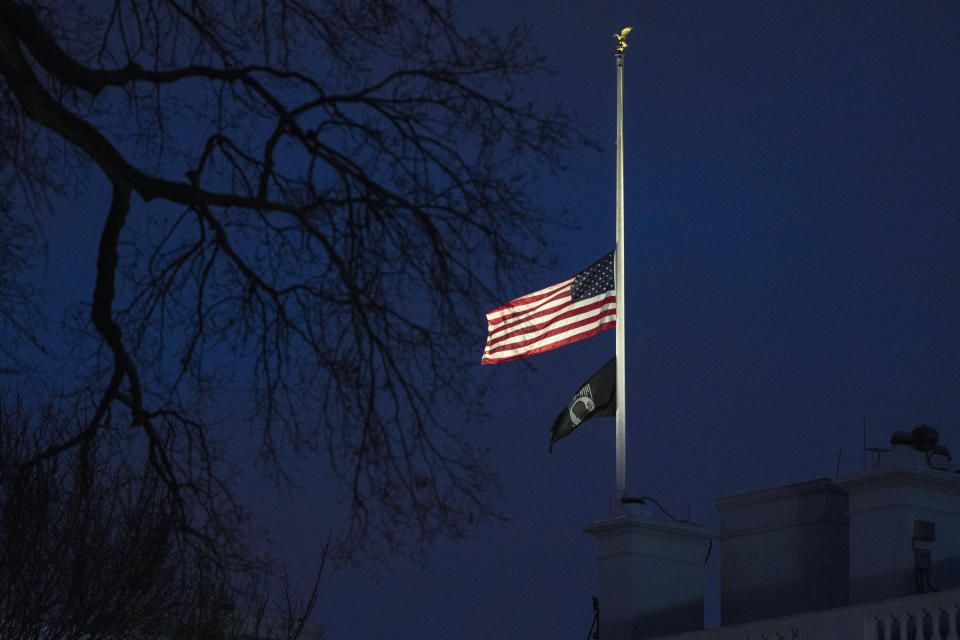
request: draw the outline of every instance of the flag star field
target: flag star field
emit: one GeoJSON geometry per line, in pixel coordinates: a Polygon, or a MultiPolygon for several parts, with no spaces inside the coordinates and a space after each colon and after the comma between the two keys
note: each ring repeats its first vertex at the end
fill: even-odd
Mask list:
{"type": "Polygon", "coordinates": [[[571,287],[571,297],[573,303],[584,299],[593,297],[615,289],[614,278],[614,262],[615,252],[611,252],[577,275],[571,287]]]}

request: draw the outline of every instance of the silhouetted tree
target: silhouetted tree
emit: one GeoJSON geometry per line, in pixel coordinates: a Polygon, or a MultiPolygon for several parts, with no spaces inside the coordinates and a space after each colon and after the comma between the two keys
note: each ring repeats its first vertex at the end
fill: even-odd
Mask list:
{"type": "MultiPolygon", "coordinates": [[[[243,545],[235,532],[245,516],[232,491],[222,423],[254,418],[259,426],[259,455],[281,479],[289,472],[288,456],[317,451],[328,460],[352,515],[338,548],[345,557],[383,559],[389,551],[420,556],[438,536],[457,537],[471,524],[494,514],[495,478],[462,427],[479,413],[479,390],[464,370],[476,365],[484,295],[543,256],[540,209],[523,192],[532,166],[554,168],[572,133],[560,112],[542,112],[520,100],[524,81],[542,66],[525,30],[470,35],[458,28],[451,6],[431,0],[123,0],[95,3],[66,0],[0,0],[0,210],[34,241],[51,208],[64,209],[75,188],[97,194],[104,178],[109,192],[100,210],[67,210],[101,229],[93,294],[86,311],[72,317],[84,379],[73,395],[83,425],[36,454],[27,464],[52,464],[63,453],[109,438],[137,451],[161,485],[175,525],[227,559],[243,545]]],[[[0,308],[13,330],[33,331],[22,307],[0,308]]]]}
{"type": "MultiPolygon", "coordinates": [[[[207,640],[246,637],[264,637],[287,640],[318,637],[318,633],[305,633],[302,621],[312,610],[319,583],[305,600],[288,594],[278,608],[269,598],[267,573],[228,572],[218,558],[179,528],[177,515],[164,498],[163,484],[151,465],[126,459],[124,453],[95,442],[29,465],[22,464],[52,440],[61,440],[69,423],[51,407],[37,413],[0,395],[0,636],[6,640],[108,640],[162,638],[166,640],[207,640]]],[[[287,595],[291,587],[282,579],[287,595]]]]}

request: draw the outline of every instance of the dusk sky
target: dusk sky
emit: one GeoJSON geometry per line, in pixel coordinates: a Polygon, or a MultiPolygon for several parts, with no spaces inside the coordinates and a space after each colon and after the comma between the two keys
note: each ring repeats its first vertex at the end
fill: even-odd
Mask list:
{"type": "MultiPolygon", "coordinates": [[[[769,0],[515,1],[479,0],[462,10],[465,25],[495,29],[526,22],[553,72],[529,87],[529,98],[546,105],[562,101],[602,150],[576,149],[566,159],[567,171],[537,180],[535,198],[571,223],[548,229],[558,266],[515,283],[515,297],[571,276],[614,248],[616,76],[613,33],[631,25],[624,71],[628,494],[653,497],[674,514],[716,528],[715,499],[733,493],[829,476],[855,474],[862,468],[864,422],[869,446],[886,445],[893,431],[930,423],[960,458],[960,3],[890,0],[773,2],[769,0]]],[[[594,541],[582,527],[609,515],[614,491],[614,420],[602,417],[586,423],[547,454],[550,424],[579,386],[614,354],[613,330],[529,359],[480,367],[486,319],[476,317],[476,377],[491,383],[488,420],[474,437],[489,447],[502,483],[502,521],[482,526],[457,543],[440,543],[423,569],[399,558],[389,574],[374,580],[366,568],[327,573],[315,618],[329,625],[330,638],[572,639],[585,637],[592,621],[591,597],[597,594],[594,541]]],[[[304,487],[282,505],[263,495],[264,519],[295,569],[308,576],[325,533],[324,518],[337,511],[317,496],[326,478],[305,464],[300,470],[304,487]]],[[[51,275],[69,267],[70,243],[97,230],[75,228],[51,239],[51,275]]],[[[483,300],[490,310],[507,299],[483,300]]]]}
{"type": "MultiPolygon", "coordinates": [[[[863,425],[866,418],[868,446],[886,445],[893,431],[932,423],[947,446],[960,452],[960,220],[960,5],[952,2],[684,2],[579,2],[523,3],[482,1],[465,14],[479,26],[527,22],[555,73],[531,88],[531,98],[568,105],[603,151],[571,154],[565,174],[544,177],[537,196],[580,227],[551,231],[559,264],[556,273],[533,274],[513,291],[518,296],[571,275],[608,251],[614,242],[616,80],[612,33],[633,25],[624,64],[628,494],[653,496],[676,515],[716,527],[713,501],[731,493],[836,475],[857,473],[863,464],[863,425]]],[[[613,330],[578,343],[520,361],[476,368],[496,386],[488,405],[493,418],[478,437],[490,445],[504,486],[503,511],[511,520],[474,531],[466,540],[438,548],[425,571],[401,563],[377,584],[359,573],[332,576],[319,608],[334,637],[583,638],[591,624],[591,596],[596,595],[595,543],[582,526],[608,515],[614,487],[614,419],[594,419],[547,453],[549,425],[574,391],[614,353],[613,330]]],[[[477,362],[483,349],[485,320],[477,317],[477,362]]]]}

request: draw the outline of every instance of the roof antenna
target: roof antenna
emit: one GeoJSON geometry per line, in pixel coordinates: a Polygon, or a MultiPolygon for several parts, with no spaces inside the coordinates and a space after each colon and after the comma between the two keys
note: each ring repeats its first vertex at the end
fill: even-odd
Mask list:
{"type": "Polygon", "coordinates": [[[862,471],[866,472],[867,466],[867,422],[865,412],[863,415],[863,452],[862,471]]]}

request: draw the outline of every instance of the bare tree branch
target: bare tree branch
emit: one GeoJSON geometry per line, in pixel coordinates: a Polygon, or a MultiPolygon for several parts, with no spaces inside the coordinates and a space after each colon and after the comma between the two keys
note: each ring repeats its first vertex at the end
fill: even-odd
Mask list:
{"type": "MultiPolygon", "coordinates": [[[[483,306],[505,282],[546,259],[541,227],[546,217],[524,191],[535,171],[559,169],[561,154],[578,136],[562,112],[540,110],[523,102],[523,82],[543,65],[524,30],[474,35],[461,31],[448,4],[431,0],[232,1],[116,0],[100,12],[25,0],[0,0],[0,123],[17,123],[11,138],[57,140],[68,152],[35,163],[22,143],[0,153],[0,175],[13,177],[0,211],[30,211],[26,232],[41,230],[45,216],[33,193],[56,194],[62,174],[98,171],[109,182],[112,202],[84,216],[101,231],[86,337],[82,384],[66,393],[80,400],[81,426],[26,456],[23,468],[45,465],[108,440],[151,471],[170,500],[178,531],[227,566],[243,556],[242,503],[233,493],[225,442],[240,423],[258,425],[258,454],[272,476],[296,483],[289,461],[305,456],[327,463],[339,482],[329,492],[350,507],[332,547],[342,559],[384,562],[395,552],[421,559],[437,538],[457,538],[477,522],[496,516],[497,483],[482,449],[472,445],[468,427],[481,416],[482,387],[468,369],[477,362],[483,306]]],[[[0,309],[20,329],[22,309],[0,309]]]]}

